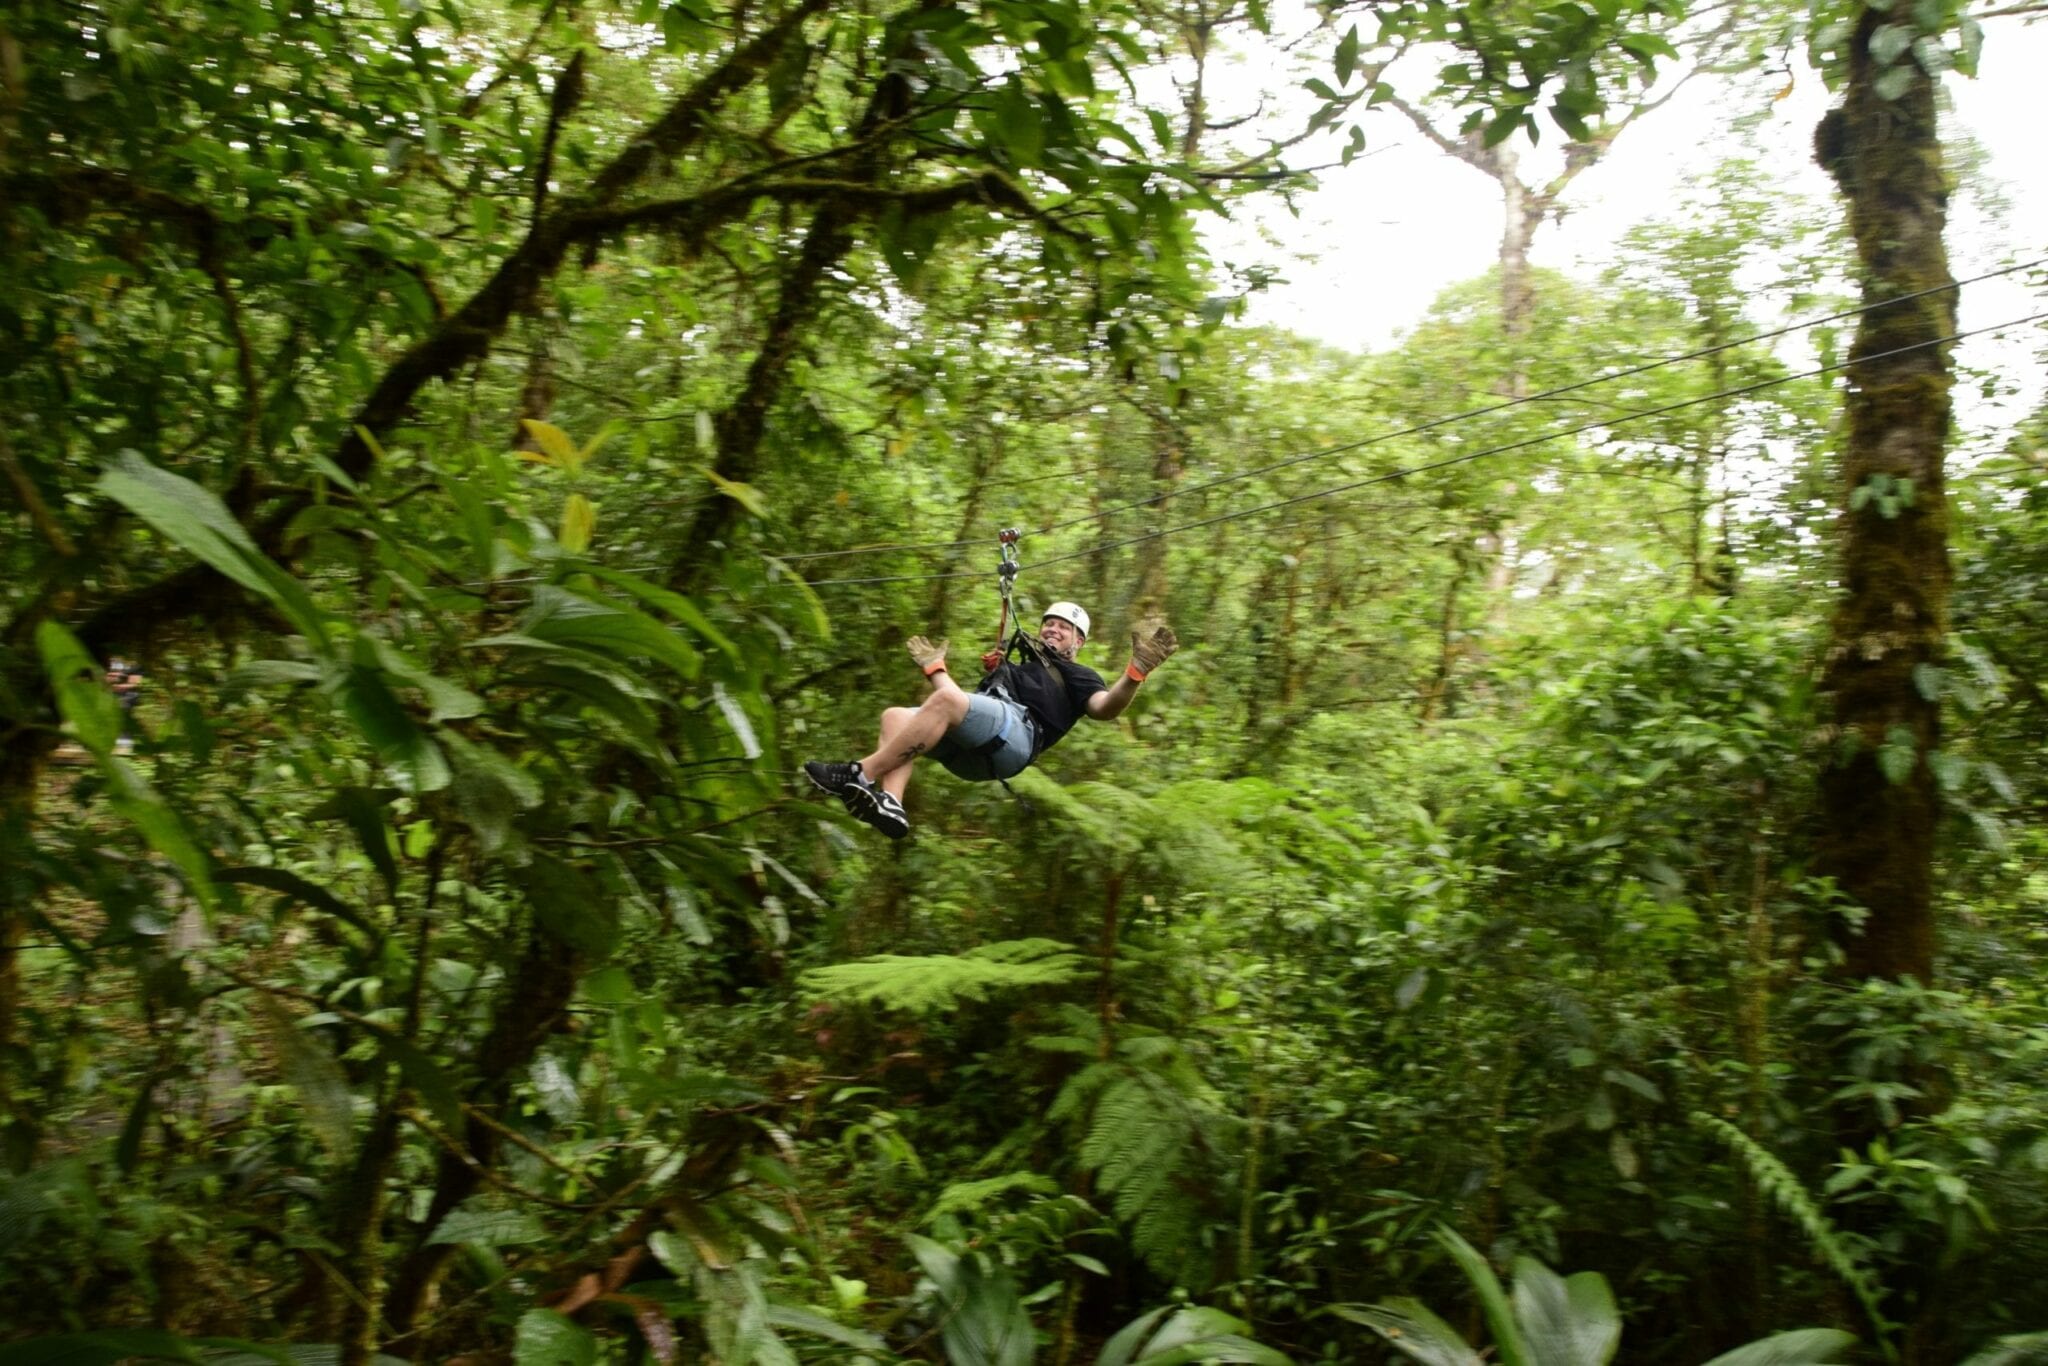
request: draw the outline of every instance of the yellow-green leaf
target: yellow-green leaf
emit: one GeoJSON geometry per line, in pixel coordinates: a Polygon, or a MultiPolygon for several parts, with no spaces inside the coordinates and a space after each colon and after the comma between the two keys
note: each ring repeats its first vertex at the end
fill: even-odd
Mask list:
{"type": "Polygon", "coordinates": [[[572,493],[565,503],[558,539],[562,548],[572,554],[580,554],[590,545],[595,526],[596,510],[592,503],[581,493],[572,493]]]}
{"type": "Polygon", "coordinates": [[[719,490],[739,503],[756,517],[767,517],[766,505],[757,490],[748,484],[728,479],[708,467],[703,472],[719,490]]]}
{"type": "Polygon", "coordinates": [[[576,445],[566,432],[553,424],[535,419],[521,419],[521,425],[539,445],[550,461],[573,476],[581,470],[581,454],[576,445]]]}

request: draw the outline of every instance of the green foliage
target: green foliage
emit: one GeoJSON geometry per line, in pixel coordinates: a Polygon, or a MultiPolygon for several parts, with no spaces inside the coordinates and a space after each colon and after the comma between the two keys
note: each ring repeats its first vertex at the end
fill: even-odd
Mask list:
{"type": "Polygon", "coordinates": [[[1962,1366],[2031,1366],[2048,1359],[2048,1333],[2037,1332],[2003,1337],[1970,1357],[1962,1366]]]}
{"type": "Polygon", "coordinates": [[[1895,1328],[1882,1311],[1883,1290],[1873,1273],[1852,1250],[1845,1237],[1808,1194],[1795,1176],[1776,1156],[1728,1121],[1695,1111],[1691,1121],[1726,1145],[1740,1160],[1760,1189],[1795,1222],[1817,1254],[1853,1293],[1876,1333],[1888,1361],[1896,1356],[1886,1337],[1895,1328]]]}
{"type": "MultiPolygon", "coordinates": [[[[1453,1231],[1440,1229],[1437,1238],[1451,1254],[1477,1295],[1501,1361],[1519,1366],[1602,1366],[1613,1359],[1620,1345],[1622,1322],[1605,1278],[1589,1271],[1562,1278],[1532,1258],[1517,1258],[1512,1301],[1484,1257],[1453,1231]]],[[[1370,1306],[1333,1305],[1329,1312],[1370,1327],[1405,1356],[1432,1366],[1473,1366],[1483,1360],[1450,1326],[1417,1301],[1401,1298],[1370,1306]]],[[[1787,1366],[1834,1361],[1855,1342],[1853,1336],[1833,1330],[1811,1329],[1780,1333],[1715,1357],[1708,1366],[1787,1366]]]]}
{"type": "Polygon", "coordinates": [[[931,1240],[913,1235],[909,1242],[935,1293],[934,1313],[949,1360],[956,1363],[986,1363],[990,1366],[1029,1366],[1036,1354],[1035,1331],[1006,1269],[979,1253],[957,1253],[931,1240]]]}
{"type": "Polygon", "coordinates": [[[1096,1358],[1096,1366],[1139,1366],[1139,1362],[1157,1366],[1192,1366],[1202,1362],[1251,1363],[1255,1366],[1287,1366],[1289,1357],[1249,1339],[1249,1325],[1215,1308],[1166,1306],[1138,1317],[1110,1338],[1096,1358]]]}
{"type": "Polygon", "coordinates": [[[917,1016],[952,1010],[964,1002],[986,1000],[993,993],[1061,987],[1078,979],[1084,963],[1067,945],[1048,939],[1025,939],[978,946],[958,955],[922,957],[887,955],[811,970],[804,975],[804,991],[815,999],[864,1003],[917,1016]]]}
{"type": "MultiPolygon", "coordinates": [[[[1204,1224],[1214,1216],[1209,1199],[1240,1127],[1216,1107],[1214,1097],[1172,1038],[1142,1035],[1118,1042],[1113,1060],[1089,1064],[1068,1078],[1045,1115],[1054,1124],[1071,1122],[1079,1136],[1075,1159],[1129,1230],[1129,1249],[1161,1273],[1185,1284],[1206,1281],[1204,1224]]],[[[1033,1047],[1063,1052],[1077,1036],[1036,1037],[1033,1047]]]]}
{"type": "MultiPolygon", "coordinates": [[[[1212,264],[1198,215],[1300,179],[1280,159],[1299,129],[1251,120],[1230,154],[1207,63],[1273,26],[1263,6],[403,3],[27,4],[0,18],[0,478],[0,1262],[13,1360],[619,1360],[1084,1360],[1102,1334],[1101,1364],[1369,1359],[1392,1329],[1409,1355],[1475,1359],[1428,1309],[1447,1265],[1430,1229],[1452,1221],[1515,1270],[1513,1290],[1458,1244],[1503,1359],[1595,1361],[1614,1353],[1612,1285],[1627,1287],[1631,1360],[1688,1362],[1835,1293],[1764,1216],[1759,1191],[1943,1360],[2012,1328],[2045,1278],[2040,677],[2048,566],[2037,415],[1952,467],[1958,648],[1912,683],[1943,706],[1940,988],[1825,988],[1854,907],[1810,875],[1819,657],[1843,495],[1875,522],[1911,516],[1933,484],[1833,488],[1840,393],[1786,374],[1843,351],[1837,329],[1741,343],[1822,299],[1840,255],[1754,166],[1731,162],[1589,278],[1552,271],[1511,337],[1496,278],[1455,286],[1396,348],[1363,358],[1236,321],[1262,276],[1212,264]],[[992,524],[1028,529],[1021,606],[1085,598],[1103,625],[1086,659],[1113,675],[1123,624],[1162,609],[1189,643],[1115,726],[1081,726],[1006,794],[919,771],[911,841],[887,847],[793,791],[799,759],[862,752],[879,707],[918,695],[893,662],[910,631],[981,642],[991,603],[968,574],[992,524]],[[146,663],[150,684],[128,717],[101,680],[115,653],[146,663]],[[1627,370],[1626,383],[1502,406],[1502,395],[1627,370]],[[1887,1135],[1839,1159],[1831,1120],[1847,1113],[1887,1135]],[[1420,476],[1398,471],[1493,445],[1512,451],[1420,476]],[[1824,1181],[1852,1236],[1804,1194],[1824,1181]]],[[[1478,143],[1553,124],[1589,149],[1674,47],[1712,68],[1671,6],[1419,6],[1321,14],[1318,129],[1391,97],[1382,59],[1431,60],[1478,143]]],[[[1870,52],[1890,74],[1975,56],[1967,23],[1932,10],[1877,23],[1870,52]]],[[[1819,1329],[1755,1343],[1728,1361],[1818,1360],[1843,1340],[1819,1329]]]]}

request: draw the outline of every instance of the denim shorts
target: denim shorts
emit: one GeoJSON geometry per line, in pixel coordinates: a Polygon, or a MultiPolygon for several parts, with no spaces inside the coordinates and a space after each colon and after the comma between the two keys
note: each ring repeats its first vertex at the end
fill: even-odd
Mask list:
{"type": "Polygon", "coordinates": [[[1027,710],[1010,699],[979,693],[970,695],[968,715],[936,744],[930,756],[958,777],[972,781],[991,781],[1012,778],[1030,764],[1034,747],[1034,729],[1027,710]],[[985,753],[977,752],[1000,737],[1001,745],[985,753]]]}

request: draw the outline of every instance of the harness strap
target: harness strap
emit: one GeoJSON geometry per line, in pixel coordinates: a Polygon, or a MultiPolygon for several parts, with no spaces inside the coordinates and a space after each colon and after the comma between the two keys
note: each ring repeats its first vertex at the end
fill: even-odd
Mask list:
{"type": "Polygon", "coordinates": [[[991,757],[1002,749],[1016,723],[1018,711],[1023,708],[999,685],[985,694],[1012,704],[1004,708],[1003,723],[994,737],[973,748],[970,752],[981,757],[991,757]]]}

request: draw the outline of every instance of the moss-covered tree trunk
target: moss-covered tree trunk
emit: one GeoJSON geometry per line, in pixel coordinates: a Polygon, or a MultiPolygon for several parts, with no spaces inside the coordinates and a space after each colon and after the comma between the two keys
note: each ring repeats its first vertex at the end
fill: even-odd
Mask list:
{"type": "Polygon", "coordinates": [[[1872,7],[1860,16],[1843,103],[1816,130],[1816,153],[1843,193],[1863,279],[1864,312],[1853,347],[1845,405],[1841,578],[1844,592],[1835,614],[1823,679],[1837,733],[1824,762],[1819,866],[1866,915],[1840,934],[1849,979],[1930,979],[1933,963],[1932,865],[1940,801],[1928,757],[1940,744],[1940,712],[1924,682],[1942,654],[1950,585],[1943,461],[1951,414],[1949,339],[1955,331],[1955,295],[1944,246],[1945,180],[1933,81],[1916,68],[1897,98],[1883,98],[1870,40],[1887,15],[1872,7]]]}

